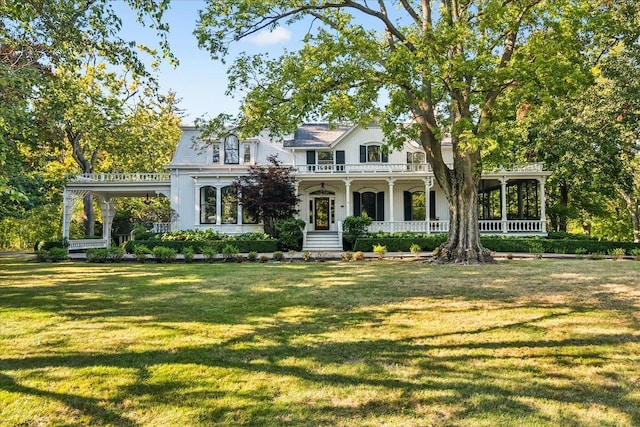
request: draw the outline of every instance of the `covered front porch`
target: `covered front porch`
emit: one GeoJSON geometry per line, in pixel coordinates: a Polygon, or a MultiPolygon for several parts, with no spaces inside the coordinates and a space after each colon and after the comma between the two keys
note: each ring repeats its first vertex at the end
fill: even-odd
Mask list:
{"type": "Polygon", "coordinates": [[[82,250],[94,248],[106,248],[110,246],[112,241],[112,226],[116,211],[115,199],[123,197],[136,197],[140,198],[159,197],[170,197],[171,192],[170,177],[168,173],[99,173],[95,174],[82,174],[72,177],[66,184],[63,197],[63,216],[62,223],[63,237],[69,240],[69,250],[82,250]],[[75,206],[88,196],[96,199],[99,207],[102,219],[102,238],[69,239],[72,216],[75,206]]]}

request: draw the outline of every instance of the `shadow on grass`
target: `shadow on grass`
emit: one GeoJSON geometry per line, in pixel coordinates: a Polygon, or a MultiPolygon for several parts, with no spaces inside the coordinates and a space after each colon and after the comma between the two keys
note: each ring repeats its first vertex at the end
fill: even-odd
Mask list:
{"type": "Polygon", "coordinates": [[[633,425],[640,425],[640,410],[633,396],[639,386],[615,372],[608,373],[614,385],[544,371],[544,360],[579,368],[586,361],[600,366],[617,363],[603,347],[637,346],[640,341],[636,322],[629,333],[597,333],[571,338],[506,339],[489,342],[484,334],[541,327],[539,323],[609,308],[632,320],[637,307],[635,297],[604,291],[599,281],[582,280],[579,295],[561,299],[573,291],[556,283],[537,292],[508,287],[513,274],[504,271],[496,277],[452,278],[451,274],[429,279],[431,269],[407,271],[401,269],[378,275],[372,266],[349,267],[351,276],[340,279],[335,272],[345,270],[343,265],[328,264],[302,268],[262,268],[256,273],[242,266],[216,268],[212,266],[154,268],[152,274],[140,266],[90,269],[89,278],[68,278],[53,286],[1,286],[0,305],[2,309],[33,309],[77,320],[134,316],[132,322],[149,324],[191,322],[252,325],[251,331],[215,344],[153,350],[14,357],[0,357],[0,390],[56,400],[90,417],[92,424],[137,425],[132,419],[110,409],[133,397],[150,405],[160,403],[189,406],[198,414],[197,422],[204,424],[289,425],[332,424],[338,419],[369,420],[396,414],[442,423],[475,417],[511,421],[528,418],[535,423],[580,424],[571,412],[553,419],[530,401],[551,401],[574,405],[598,405],[626,415],[633,425]],[[527,313],[524,320],[502,321],[487,325],[452,324],[451,331],[396,339],[351,336],[345,343],[324,337],[355,326],[368,331],[401,309],[383,306],[419,298],[436,301],[470,301],[479,305],[478,311],[498,307],[544,308],[543,314],[527,313]],[[325,387],[348,390],[374,389],[376,395],[360,402],[330,404],[326,399],[305,401],[296,407],[279,399],[278,385],[252,390],[239,386],[226,388],[212,380],[199,388],[180,378],[150,381],[148,369],[172,365],[192,365],[270,378],[294,378],[310,390],[325,387]],[[61,368],[79,369],[103,366],[136,370],[139,379],[118,389],[116,396],[105,402],[79,395],[57,393],[19,384],[12,375],[34,369],[61,368]],[[512,359],[525,361],[528,372],[514,376],[510,362],[504,371],[487,369],[494,361],[512,359]],[[306,309],[300,317],[282,320],[283,313],[293,307],[306,309]],[[299,345],[298,338],[311,335],[316,339],[299,345]],[[475,338],[464,342],[446,342],[453,337],[475,338]],[[448,408],[443,413],[423,408],[448,408]],[[304,367],[291,361],[309,361],[304,367]],[[401,375],[389,373],[407,367],[401,375]],[[215,405],[200,404],[213,398],[215,405]],[[564,381],[545,381],[554,376],[564,381]],[[518,349],[516,357],[507,352],[518,349]],[[357,369],[340,369],[356,365],[357,369]]]}

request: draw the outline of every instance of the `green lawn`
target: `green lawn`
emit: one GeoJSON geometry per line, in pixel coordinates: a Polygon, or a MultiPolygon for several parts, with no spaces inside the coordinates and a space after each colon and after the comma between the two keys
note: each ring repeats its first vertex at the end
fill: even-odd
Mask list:
{"type": "Polygon", "coordinates": [[[421,426],[434,425],[477,426],[640,426],[640,262],[573,260],[507,261],[488,266],[441,266],[408,261],[378,261],[343,263],[146,265],[132,264],[99,265],[79,263],[35,264],[16,258],[0,259],[0,426],[106,425],[133,426],[251,425],[256,426],[421,426]]]}

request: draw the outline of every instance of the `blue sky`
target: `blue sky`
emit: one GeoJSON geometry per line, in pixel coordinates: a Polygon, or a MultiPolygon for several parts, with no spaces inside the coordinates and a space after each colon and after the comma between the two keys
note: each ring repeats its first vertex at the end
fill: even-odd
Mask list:
{"type": "MultiPolygon", "coordinates": [[[[201,0],[173,0],[170,8],[165,17],[170,26],[169,42],[172,51],[181,63],[177,68],[164,64],[160,67],[158,76],[162,92],[174,91],[181,100],[180,106],[184,111],[184,124],[191,124],[196,118],[206,116],[213,117],[220,113],[236,114],[240,99],[233,99],[225,94],[227,83],[226,69],[231,64],[233,56],[243,51],[254,53],[267,51],[276,55],[282,52],[285,47],[289,48],[300,42],[301,35],[294,33],[295,29],[281,27],[272,33],[262,33],[248,39],[239,41],[232,46],[227,64],[223,64],[218,61],[213,61],[207,51],[199,49],[193,32],[197,18],[197,11],[204,6],[201,0]]],[[[134,16],[124,3],[118,2],[113,6],[124,20],[123,38],[156,46],[156,38],[154,32],[135,22],[134,16]]]]}

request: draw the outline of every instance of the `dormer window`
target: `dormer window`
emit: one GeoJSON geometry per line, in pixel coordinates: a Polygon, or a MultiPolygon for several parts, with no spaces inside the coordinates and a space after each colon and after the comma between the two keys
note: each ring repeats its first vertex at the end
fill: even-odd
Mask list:
{"type": "Polygon", "coordinates": [[[360,163],[373,163],[388,162],[388,156],[387,149],[381,145],[375,144],[369,145],[360,145],[360,163]]]}
{"type": "Polygon", "coordinates": [[[229,135],[224,141],[224,164],[239,164],[239,142],[238,138],[234,135],[229,135]]]}

